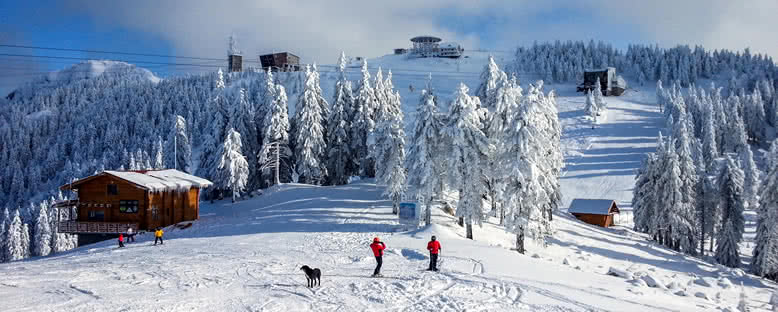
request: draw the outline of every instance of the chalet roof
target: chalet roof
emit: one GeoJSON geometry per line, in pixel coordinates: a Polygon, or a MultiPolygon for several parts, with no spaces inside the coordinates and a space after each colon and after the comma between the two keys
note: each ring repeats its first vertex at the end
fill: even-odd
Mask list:
{"type": "Polygon", "coordinates": [[[133,171],[117,171],[107,170],[99,174],[76,181],[71,184],[64,185],[60,188],[66,189],[72,186],[76,186],[103,175],[110,175],[134,184],[140,188],[155,192],[178,190],[189,190],[191,187],[204,188],[212,186],[212,182],[174,169],[169,169],[165,170],[133,171]]]}
{"type": "MultiPolygon", "coordinates": [[[[611,213],[610,208],[615,204],[615,200],[603,199],[579,199],[573,199],[568,210],[569,213],[593,214],[598,215],[607,215],[611,213]]],[[[618,206],[612,212],[619,213],[618,206]]]]}

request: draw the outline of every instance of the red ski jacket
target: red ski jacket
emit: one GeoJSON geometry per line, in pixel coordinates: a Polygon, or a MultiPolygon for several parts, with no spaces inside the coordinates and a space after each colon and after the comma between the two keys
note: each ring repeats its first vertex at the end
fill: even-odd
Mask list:
{"type": "Polygon", "coordinates": [[[427,248],[430,252],[432,254],[438,254],[440,249],[441,249],[441,245],[440,245],[439,241],[435,240],[436,241],[430,241],[427,246],[427,248]]]}
{"type": "Polygon", "coordinates": [[[370,246],[374,254],[374,256],[378,257],[379,256],[383,256],[383,251],[386,247],[384,243],[382,242],[375,242],[370,245],[370,246]]]}
{"type": "Polygon", "coordinates": [[[120,241],[118,242],[123,242],[123,236],[124,235],[120,234],[118,240],[120,241]]]}

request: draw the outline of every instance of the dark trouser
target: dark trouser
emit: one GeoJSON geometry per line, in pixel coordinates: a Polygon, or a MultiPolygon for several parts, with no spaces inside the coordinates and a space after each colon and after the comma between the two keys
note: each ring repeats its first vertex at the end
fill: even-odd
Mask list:
{"type": "Polygon", "coordinates": [[[119,241],[119,247],[121,247],[119,248],[124,247],[124,245],[122,241],[119,241]]]}
{"type": "Polygon", "coordinates": [[[155,243],[154,243],[156,246],[157,242],[160,242],[160,244],[164,244],[162,237],[156,237],[155,239],[155,243]]]}
{"type": "Polygon", "coordinates": [[[382,256],[376,256],[376,259],[377,263],[376,267],[374,271],[374,275],[376,275],[380,274],[380,270],[382,266],[382,256]]]}
{"type": "Polygon", "coordinates": [[[136,235],[134,234],[130,235],[128,235],[128,242],[130,241],[135,242],[134,236],[136,235]]]}
{"type": "Polygon", "coordinates": [[[431,253],[430,255],[430,259],[429,270],[437,271],[438,270],[437,267],[438,254],[436,253],[431,253]]]}

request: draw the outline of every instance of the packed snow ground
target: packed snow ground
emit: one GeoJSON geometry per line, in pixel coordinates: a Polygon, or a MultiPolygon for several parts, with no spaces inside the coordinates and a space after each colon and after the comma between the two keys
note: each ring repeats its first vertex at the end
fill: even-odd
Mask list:
{"type": "MultiPolygon", "coordinates": [[[[398,226],[387,201],[381,197],[382,187],[365,181],[339,187],[320,187],[291,184],[270,190],[262,196],[232,204],[228,201],[202,205],[200,220],[187,230],[167,229],[165,246],[152,246],[152,234],[138,235],[138,241],[121,250],[111,241],[82,247],[66,253],[0,265],[0,311],[231,311],[235,310],[268,311],[709,311],[736,305],[742,282],[752,311],[766,310],[769,293],[776,285],[730,269],[717,266],[655,246],[642,235],[629,230],[629,217],[617,222],[627,225],[604,229],[583,224],[562,211],[555,218],[556,235],[547,248],[531,245],[526,256],[513,252],[513,237],[494,224],[494,219],[475,229],[475,241],[467,240],[453,218],[435,210],[434,226],[410,232],[398,226]],[[368,245],[375,235],[387,243],[383,273],[386,278],[369,278],[375,263],[368,245]],[[426,241],[436,234],[442,243],[441,273],[427,272],[426,241]],[[305,264],[323,270],[322,287],[308,289],[299,267],[305,264]],[[606,275],[610,270],[621,277],[606,275]]],[[[633,91],[620,98],[610,98],[606,119],[593,130],[581,111],[584,98],[571,90],[573,86],[546,86],[557,89],[567,167],[562,182],[565,206],[574,198],[613,198],[628,212],[635,170],[644,153],[652,151],[661,122],[650,90],[633,91]]]]}

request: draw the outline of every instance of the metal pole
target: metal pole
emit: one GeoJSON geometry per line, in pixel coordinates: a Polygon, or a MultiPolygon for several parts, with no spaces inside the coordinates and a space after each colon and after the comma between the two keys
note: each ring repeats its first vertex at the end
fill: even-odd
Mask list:
{"type": "Polygon", "coordinates": [[[175,118],[174,131],[174,168],[175,170],[179,169],[177,167],[177,114],[175,118]]]}

